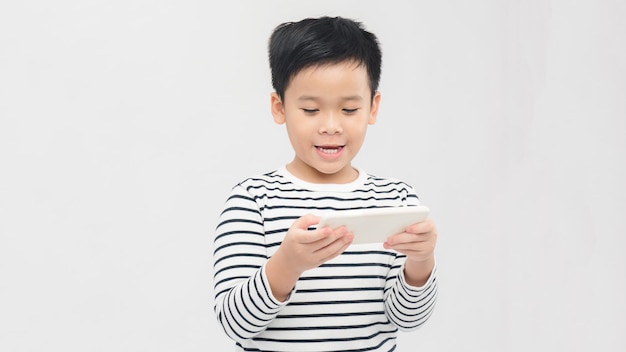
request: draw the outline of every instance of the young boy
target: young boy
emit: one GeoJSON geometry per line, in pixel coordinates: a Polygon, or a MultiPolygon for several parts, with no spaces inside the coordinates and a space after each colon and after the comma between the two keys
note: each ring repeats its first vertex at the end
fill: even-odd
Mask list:
{"type": "Polygon", "coordinates": [[[381,95],[377,90],[381,71],[381,53],[377,38],[358,22],[340,17],[323,17],[278,25],[270,37],[269,55],[274,91],[271,95],[271,111],[276,123],[285,125],[295,155],[292,161],[268,173],[245,179],[234,187],[219,218],[214,241],[214,266],[215,312],[227,335],[234,340],[239,351],[395,351],[397,330],[412,330],[424,323],[432,313],[437,295],[434,252],[437,230],[431,219],[409,226],[406,231],[389,237],[384,244],[350,244],[355,236],[344,228],[317,228],[319,216],[327,212],[361,208],[419,205],[419,200],[411,186],[399,180],[374,176],[351,164],[364,140],[367,127],[376,121],[381,95]]]}

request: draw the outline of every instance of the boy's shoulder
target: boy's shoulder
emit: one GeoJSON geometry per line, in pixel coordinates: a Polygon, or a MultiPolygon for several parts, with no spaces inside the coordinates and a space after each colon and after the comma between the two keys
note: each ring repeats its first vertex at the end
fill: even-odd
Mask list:
{"type": "Polygon", "coordinates": [[[404,188],[413,188],[411,184],[401,179],[396,177],[376,175],[376,174],[367,173],[367,181],[371,184],[379,186],[398,186],[404,188]]]}
{"type": "Polygon", "coordinates": [[[246,177],[237,182],[235,186],[243,186],[257,184],[271,184],[276,183],[285,182],[284,177],[279,171],[279,169],[274,169],[274,170],[267,172],[255,174],[246,177]]]}

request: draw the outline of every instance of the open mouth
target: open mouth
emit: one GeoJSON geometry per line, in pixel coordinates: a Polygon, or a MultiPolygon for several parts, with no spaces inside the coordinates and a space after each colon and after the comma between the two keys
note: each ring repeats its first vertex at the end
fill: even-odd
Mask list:
{"type": "Polygon", "coordinates": [[[322,152],[326,154],[335,154],[341,151],[344,147],[345,146],[316,146],[317,149],[322,152]]]}

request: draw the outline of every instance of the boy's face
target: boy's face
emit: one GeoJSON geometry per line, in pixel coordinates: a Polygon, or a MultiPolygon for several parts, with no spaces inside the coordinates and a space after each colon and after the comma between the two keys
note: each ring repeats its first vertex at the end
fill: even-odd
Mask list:
{"type": "Polygon", "coordinates": [[[295,152],[294,160],[287,165],[288,170],[296,176],[308,182],[317,183],[347,183],[356,179],[358,173],[351,167],[351,162],[362,146],[368,125],[375,123],[381,94],[377,92],[372,100],[367,72],[365,68],[352,62],[312,67],[301,71],[292,78],[285,91],[283,100],[274,92],[271,97],[272,113],[277,124],[285,124],[289,138],[295,152]]]}

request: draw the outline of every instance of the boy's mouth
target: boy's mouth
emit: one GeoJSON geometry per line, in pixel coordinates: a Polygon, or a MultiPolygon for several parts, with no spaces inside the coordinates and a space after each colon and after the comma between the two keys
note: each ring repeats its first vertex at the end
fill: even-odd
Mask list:
{"type": "Polygon", "coordinates": [[[335,154],[342,150],[345,147],[343,146],[316,146],[317,149],[322,152],[326,154],[335,154]]]}

